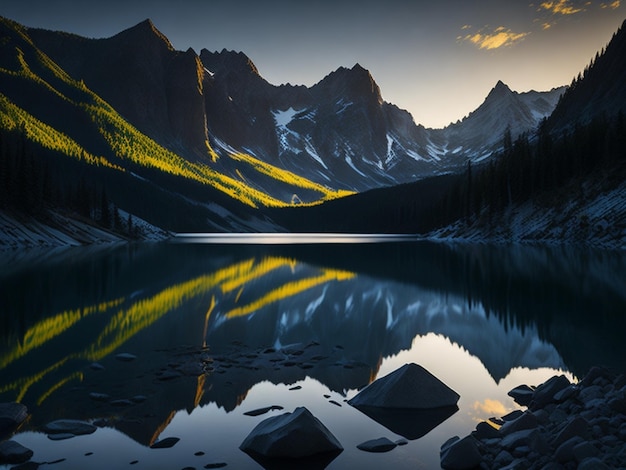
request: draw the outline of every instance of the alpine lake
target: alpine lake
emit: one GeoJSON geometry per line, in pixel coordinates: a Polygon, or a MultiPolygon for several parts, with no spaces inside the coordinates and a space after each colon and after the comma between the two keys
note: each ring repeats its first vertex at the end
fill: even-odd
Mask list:
{"type": "Polygon", "coordinates": [[[439,469],[439,448],[449,437],[468,435],[479,422],[520,408],[506,393],[520,384],[538,385],[554,375],[564,374],[571,382],[582,378],[592,365],[602,365],[624,373],[626,368],[626,252],[570,246],[491,245],[435,243],[398,237],[299,236],[203,236],[156,243],[0,252],[0,402],[20,402],[27,406],[30,416],[12,439],[35,452],[31,460],[51,469],[108,469],[263,468],[238,446],[262,420],[304,406],[334,434],[345,450],[327,465],[327,469],[439,469]],[[362,387],[408,363],[419,364],[459,394],[458,410],[439,417],[399,424],[371,418],[347,403],[362,387]],[[95,433],[54,441],[41,428],[57,419],[75,419],[97,424],[95,433]],[[386,453],[370,453],[357,449],[359,443],[381,437],[405,443],[386,453]],[[180,439],[172,448],[150,448],[170,436],[180,439]]]}

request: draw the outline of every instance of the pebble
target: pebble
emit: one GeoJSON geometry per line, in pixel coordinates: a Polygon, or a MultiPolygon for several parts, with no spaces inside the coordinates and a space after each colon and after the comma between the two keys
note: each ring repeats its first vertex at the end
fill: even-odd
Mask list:
{"type": "Polygon", "coordinates": [[[376,453],[381,453],[390,451],[399,445],[385,437],[381,437],[381,438],[370,440],[357,445],[357,448],[364,451],[376,453]]]}
{"type": "Polygon", "coordinates": [[[170,437],[163,439],[156,442],[149,447],[152,449],[157,449],[170,448],[174,446],[180,439],[175,437],[170,437]]]}
{"type": "Polygon", "coordinates": [[[133,361],[138,357],[134,355],[129,353],[119,353],[114,357],[118,360],[124,362],[129,362],[133,361]]]}

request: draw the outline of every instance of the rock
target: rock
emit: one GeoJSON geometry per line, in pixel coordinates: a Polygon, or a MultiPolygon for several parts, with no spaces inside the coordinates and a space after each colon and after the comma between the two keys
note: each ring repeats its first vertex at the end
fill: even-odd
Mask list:
{"type": "Polygon", "coordinates": [[[495,458],[493,462],[493,463],[497,468],[501,468],[511,463],[514,459],[512,455],[506,450],[501,450],[495,458]]]}
{"type": "Polygon", "coordinates": [[[561,390],[554,395],[554,400],[559,403],[563,402],[576,395],[576,394],[578,390],[576,386],[571,385],[561,390]]]}
{"type": "Polygon", "coordinates": [[[478,448],[478,443],[472,436],[468,436],[462,439],[459,439],[451,443],[448,441],[442,447],[440,457],[441,468],[448,470],[470,470],[480,465],[482,458],[478,448]]]}
{"type": "Polygon", "coordinates": [[[578,436],[576,436],[569,439],[558,446],[554,454],[554,458],[557,462],[562,463],[566,463],[575,460],[574,451],[574,447],[583,442],[584,442],[582,438],[578,436]]]}
{"type": "Polygon", "coordinates": [[[491,425],[487,422],[483,421],[477,425],[475,430],[472,434],[475,438],[479,440],[495,438],[500,438],[501,436],[500,431],[491,425]]]}
{"type": "Polygon", "coordinates": [[[500,470],[526,470],[528,467],[528,462],[524,459],[518,458],[506,466],[501,468],[500,470]]]}
{"type": "Polygon", "coordinates": [[[23,422],[28,418],[28,411],[25,405],[18,403],[0,403],[0,440],[9,436],[18,429],[23,422]]]}
{"type": "Polygon", "coordinates": [[[588,458],[584,460],[578,465],[577,470],[609,470],[611,467],[608,466],[598,458],[592,457],[593,458],[588,458]]]}
{"type": "Polygon", "coordinates": [[[513,398],[515,402],[522,406],[528,406],[533,398],[534,390],[527,385],[522,384],[516,387],[508,392],[508,395],[513,398]]]}
{"type": "Polygon", "coordinates": [[[585,440],[589,438],[591,434],[589,423],[583,418],[576,416],[559,432],[552,443],[552,444],[556,449],[563,443],[574,437],[579,437],[585,440]]]}
{"type": "Polygon", "coordinates": [[[110,395],[103,393],[91,392],[88,397],[95,401],[98,401],[105,402],[110,400],[110,395]]]}
{"type": "Polygon", "coordinates": [[[10,464],[15,463],[19,464],[27,461],[33,456],[33,451],[12,440],[0,442],[0,464],[4,463],[8,463],[10,464]]]}
{"type": "Polygon", "coordinates": [[[97,427],[84,421],[65,419],[60,419],[47,424],[43,427],[43,431],[49,434],[61,434],[66,433],[76,435],[83,435],[90,434],[96,431],[97,427]]]}
{"type": "Polygon", "coordinates": [[[398,445],[385,437],[382,437],[377,439],[367,441],[357,445],[357,448],[364,451],[377,453],[381,453],[391,451],[398,445]]]}
{"type": "Polygon", "coordinates": [[[131,406],[135,404],[134,402],[128,399],[119,399],[115,400],[111,400],[110,405],[118,407],[122,407],[131,406]]]}
{"type": "Polygon", "coordinates": [[[554,376],[536,388],[530,405],[531,409],[543,408],[545,405],[554,401],[554,397],[558,392],[571,385],[568,379],[563,374],[558,376],[554,376]]]}
{"type": "Polygon", "coordinates": [[[589,402],[604,396],[601,386],[593,385],[593,386],[587,387],[582,389],[579,394],[579,399],[584,402],[589,402]]]}
{"type": "Polygon", "coordinates": [[[574,446],[573,451],[574,456],[577,461],[581,462],[586,459],[591,457],[595,457],[599,454],[599,450],[590,443],[586,441],[584,441],[574,446]]]}
{"type": "Polygon", "coordinates": [[[129,362],[133,361],[138,357],[134,355],[129,353],[119,353],[114,357],[118,360],[124,362],[129,362]]]}
{"type": "Polygon", "coordinates": [[[176,437],[169,437],[158,441],[154,443],[149,447],[152,449],[159,449],[170,448],[174,446],[180,439],[176,437]]]}
{"type": "Polygon", "coordinates": [[[516,419],[511,421],[507,421],[500,429],[500,433],[503,435],[507,435],[517,431],[536,428],[538,424],[537,418],[535,417],[533,413],[528,412],[523,414],[516,419]]]}
{"type": "Polygon", "coordinates": [[[531,442],[533,433],[537,431],[530,429],[526,429],[524,430],[517,431],[509,434],[502,439],[500,444],[502,448],[512,450],[518,447],[529,445],[531,442]]]}
{"type": "Polygon", "coordinates": [[[521,416],[522,416],[523,412],[524,411],[518,410],[514,410],[506,415],[502,416],[502,420],[506,422],[507,421],[511,421],[515,420],[521,416]]]}
{"type": "Polygon", "coordinates": [[[608,380],[613,380],[613,375],[606,367],[593,366],[587,373],[584,378],[580,382],[581,387],[587,387],[592,385],[598,378],[602,378],[608,380]]]}
{"type": "Polygon", "coordinates": [[[253,410],[243,413],[244,415],[249,416],[258,416],[274,410],[282,410],[283,408],[282,406],[275,405],[253,410]]]}
{"type": "Polygon", "coordinates": [[[52,440],[53,441],[57,441],[70,439],[76,437],[76,435],[71,433],[56,433],[54,434],[49,434],[47,435],[48,439],[52,440]]]}
{"type": "Polygon", "coordinates": [[[269,458],[284,458],[295,459],[311,457],[316,455],[330,453],[340,453],[344,449],[333,434],[316,418],[305,407],[299,407],[292,413],[286,413],[278,416],[267,418],[256,426],[240,445],[240,449],[247,453],[269,458]]]}
{"type": "Polygon", "coordinates": [[[365,388],[349,401],[348,403],[355,407],[366,406],[389,408],[420,409],[426,409],[456,406],[460,396],[446,385],[422,367],[416,364],[411,363],[405,365],[384,377],[375,381],[365,388]]]}
{"type": "Polygon", "coordinates": [[[202,468],[209,469],[213,469],[222,468],[227,466],[227,463],[221,462],[217,462],[219,463],[211,463],[207,464],[202,468]]]}

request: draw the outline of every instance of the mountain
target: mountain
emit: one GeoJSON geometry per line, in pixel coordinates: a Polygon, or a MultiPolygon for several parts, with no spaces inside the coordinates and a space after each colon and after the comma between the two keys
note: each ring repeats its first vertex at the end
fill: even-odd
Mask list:
{"type": "Polygon", "coordinates": [[[567,130],[571,130],[575,124],[585,124],[596,118],[603,116],[607,117],[626,112],[626,60],[626,21],[624,21],[602,53],[598,53],[587,68],[573,80],[569,88],[560,101],[549,120],[548,127],[554,134],[567,130]]]}
{"type": "MultiPolygon", "coordinates": [[[[250,226],[261,227],[266,223],[249,208],[272,200],[244,182],[234,180],[198,162],[183,158],[142,133],[80,79],[75,79],[34,44],[27,29],[9,20],[0,19],[0,106],[1,138],[0,178],[3,182],[0,197],[0,208],[45,217],[45,207],[53,206],[65,209],[77,205],[83,218],[101,218],[101,206],[96,202],[105,192],[111,204],[106,205],[108,210],[119,208],[156,226],[170,230],[250,230],[250,226]]],[[[70,41],[84,41],[76,37],[61,35],[70,41]]]]}
{"type": "Polygon", "coordinates": [[[28,30],[39,47],[74,77],[80,77],[136,127],[166,148],[194,161],[206,162],[222,174],[252,182],[254,187],[284,202],[315,202],[334,197],[320,189],[359,191],[413,181],[422,177],[463,168],[467,158],[483,158],[499,148],[507,124],[517,133],[533,130],[541,118],[549,114],[562,89],[541,93],[501,93],[498,85],[481,108],[461,122],[443,130],[426,129],[415,124],[409,113],[383,100],[378,86],[369,71],[357,64],[350,68],[340,67],[312,87],[286,85],[274,86],[261,77],[253,62],[244,53],[228,51],[214,52],[204,49],[197,56],[191,48],[185,52],[175,51],[165,36],[148,20],[107,39],[91,40],[61,33],[39,30],[28,30]],[[311,188],[294,185],[289,178],[268,177],[268,173],[277,173],[277,169],[285,170],[318,185],[311,188]],[[476,132],[481,124],[497,123],[493,130],[476,132]],[[261,173],[259,165],[271,165],[261,173]]]}
{"type": "Polygon", "coordinates": [[[553,111],[559,98],[565,91],[567,87],[559,87],[546,92],[531,91],[523,93],[512,91],[503,81],[499,81],[490,92],[481,106],[461,121],[453,124],[441,130],[439,139],[448,142],[448,148],[454,148],[454,154],[466,154],[474,161],[479,161],[489,156],[495,151],[500,149],[505,132],[510,131],[513,140],[525,132],[534,131],[542,119],[547,118],[553,111]]]}
{"type": "MultiPolygon", "coordinates": [[[[557,88],[551,96],[533,93],[517,94],[500,82],[493,89],[481,107],[461,122],[441,131],[441,135],[447,132],[450,139],[463,137],[461,124],[474,131],[465,135],[468,140],[482,133],[480,140],[487,143],[494,128],[492,142],[497,141],[496,134],[508,128],[511,132],[510,145],[494,154],[484,165],[468,165],[466,171],[426,178],[412,183],[368,191],[309,209],[293,208],[275,215],[290,230],[317,228],[322,231],[418,233],[442,239],[458,238],[470,241],[521,242],[529,241],[558,243],[599,244],[605,247],[624,248],[626,237],[626,77],[626,33],[622,25],[607,47],[558,99],[554,112],[531,135],[520,132],[525,123],[538,118],[554,104],[561,90],[557,88]],[[500,122],[492,117],[503,116],[500,122]]],[[[474,162],[482,160],[480,154],[475,155],[474,162]]]]}
{"type": "Polygon", "coordinates": [[[120,230],[119,213],[128,214],[127,232],[135,216],[150,225],[173,231],[234,231],[283,230],[281,224],[267,218],[268,208],[315,205],[358,192],[412,182],[429,176],[462,172],[468,160],[481,161],[501,147],[501,136],[507,128],[515,135],[534,129],[540,118],[547,116],[561,91],[517,93],[498,82],[481,107],[460,122],[443,129],[428,129],[415,124],[409,113],[383,100],[381,90],[368,70],[358,64],[350,68],[340,67],[311,87],[287,85],[274,86],[261,77],[253,62],[242,52],[177,51],[149,19],[107,39],[90,39],[67,33],[28,28],[3,18],[0,22],[2,56],[0,60],[0,109],[6,152],[0,178],[6,181],[6,194],[0,196],[0,208],[44,216],[45,207],[72,208],[85,217],[120,230]]]}

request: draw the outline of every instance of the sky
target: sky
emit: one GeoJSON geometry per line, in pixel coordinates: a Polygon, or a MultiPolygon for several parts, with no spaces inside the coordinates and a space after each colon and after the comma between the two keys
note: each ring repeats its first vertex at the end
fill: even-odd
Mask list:
{"type": "Polygon", "coordinates": [[[319,0],[309,2],[288,0],[1,0],[0,15],[28,26],[65,31],[93,38],[109,37],[148,18],[165,34],[176,49],[241,50],[253,61],[264,78],[274,85],[287,83],[311,86],[339,67],[351,67],[357,63],[369,70],[377,83],[385,100],[409,111],[417,124],[438,128],[459,120],[478,107],[500,79],[514,91],[546,90],[569,83],[609,41],[626,17],[626,0],[319,0]]]}

